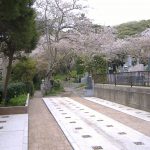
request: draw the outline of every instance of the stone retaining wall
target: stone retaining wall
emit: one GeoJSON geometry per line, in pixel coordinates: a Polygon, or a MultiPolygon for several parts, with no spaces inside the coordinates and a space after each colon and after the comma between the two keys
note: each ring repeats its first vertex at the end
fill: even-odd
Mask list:
{"type": "Polygon", "coordinates": [[[146,87],[132,87],[120,85],[114,86],[116,85],[100,84],[95,84],[94,91],[94,95],[97,97],[111,101],[128,106],[147,111],[150,111],[150,88],[146,87]]]}

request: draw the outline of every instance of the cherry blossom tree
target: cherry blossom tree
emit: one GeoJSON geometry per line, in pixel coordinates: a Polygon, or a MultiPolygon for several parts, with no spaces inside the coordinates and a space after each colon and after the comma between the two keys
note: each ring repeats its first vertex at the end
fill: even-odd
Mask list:
{"type": "MultiPolygon", "coordinates": [[[[43,22],[43,28],[45,39],[43,45],[42,43],[43,48],[46,52],[48,59],[48,67],[46,76],[47,78],[47,82],[49,81],[52,75],[53,71],[57,66],[60,55],[58,54],[60,51],[59,47],[61,40],[69,38],[67,32],[69,30],[75,28],[76,24],[75,23],[77,17],[81,16],[81,10],[83,9],[82,5],[79,4],[79,0],[71,0],[67,1],[59,0],[38,0],[35,7],[37,7],[38,14],[38,19],[40,19],[40,22],[43,22]]],[[[49,84],[48,87],[49,89],[49,84]]]]}
{"type": "Polygon", "coordinates": [[[140,34],[133,36],[128,37],[123,39],[118,39],[114,42],[111,44],[107,44],[105,48],[105,52],[108,58],[113,60],[114,59],[121,59],[123,62],[123,58],[124,58],[128,55],[130,55],[135,58],[141,58],[139,59],[143,62],[147,61],[148,58],[150,54],[150,36],[148,28],[147,30],[143,32],[140,34]]]}

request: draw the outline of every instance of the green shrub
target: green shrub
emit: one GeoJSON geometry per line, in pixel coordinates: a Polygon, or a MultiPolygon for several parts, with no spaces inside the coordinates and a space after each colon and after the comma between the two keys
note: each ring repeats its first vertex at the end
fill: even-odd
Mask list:
{"type": "Polygon", "coordinates": [[[83,58],[79,56],[77,58],[75,67],[77,72],[77,75],[82,76],[85,72],[85,62],[83,58]]]}
{"type": "Polygon", "coordinates": [[[72,78],[76,78],[77,76],[77,71],[75,70],[71,70],[73,71],[69,72],[69,76],[72,78]]]}
{"type": "Polygon", "coordinates": [[[61,82],[58,78],[57,80],[54,80],[53,83],[53,88],[58,89],[61,87],[61,82]]]}
{"type": "MultiPolygon", "coordinates": [[[[25,84],[21,82],[17,82],[19,83],[11,83],[8,85],[7,94],[7,100],[8,100],[15,97],[20,95],[23,94],[27,93],[25,84]]],[[[2,99],[3,86],[4,85],[0,84],[0,98],[2,99]]]]}
{"type": "Polygon", "coordinates": [[[60,80],[58,79],[54,80],[52,80],[52,87],[48,92],[47,90],[46,95],[52,96],[53,94],[53,96],[61,93],[62,92],[64,92],[64,89],[62,85],[60,80]]]}
{"type": "Polygon", "coordinates": [[[54,80],[61,80],[62,81],[66,79],[67,75],[63,74],[57,74],[54,76],[54,80]]]}
{"type": "Polygon", "coordinates": [[[10,99],[7,105],[8,106],[25,106],[26,102],[27,96],[26,94],[22,94],[24,95],[20,95],[16,97],[10,99]]]}
{"type": "Polygon", "coordinates": [[[32,97],[34,94],[34,86],[32,81],[28,81],[30,82],[25,82],[26,91],[28,94],[29,92],[32,97]]]}
{"type": "Polygon", "coordinates": [[[23,83],[11,83],[13,84],[9,84],[8,89],[8,93],[6,94],[8,94],[10,98],[12,98],[16,96],[18,96],[22,94],[26,93],[25,84],[23,83]]]}
{"type": "Polygon", "coordinates": [[[35,76],[36,64],[36,62],[30,58],[27,58],[23,57],[17,64],[16,63],[14,67],[13,65],[12,71],[12,75],[11,77],[13,81],[24,82],[32,81],[34,76],[35,76]]]}

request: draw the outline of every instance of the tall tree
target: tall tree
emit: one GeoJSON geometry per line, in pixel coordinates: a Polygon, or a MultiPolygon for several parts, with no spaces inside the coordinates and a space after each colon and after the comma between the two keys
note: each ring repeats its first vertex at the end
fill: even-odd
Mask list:
{"type": "MultiPolygon", "coordinates": [[[[75,21],[78,16],[79,16],[79,12],[82,8],[83,7],[79,4],[79,0],[70,0],[66,1],[60,0],[37,0],[37,7],[39,8],[38,11],[40,15],[38,16],[40,20],[43,20],[43,23],[45,39],[43,46],[43,47],[47,52],[47,56],[49,57],[47,73],[46,77],[47,81],[46,80],[48,88],[49,88],[49,81],[51,77],[53,72],[59,63],[57,58],[59,57],[58,50],[59,52],[59,50],[58,46],[62,39],[69,39],[69,30],[75,28],[75,21]],[[67,31],[68,31],[68,32],[64,32],[67,31]]],[[[80,15],[81,17],[81,12],[80,15]]]]}
{"type": "Polygon", "coordinates": [[[28,58],[24,58],[23,56],[19,62],[18,61],[16,65],[15,63],[15,67],[14,65],[12,69],[12,74],[11,79],[14,81],[29,82],[31,81],[32,82],[35,75],[36,67],[36,61],[32,60],[34,59],[28,58]]]}
{"type": "Polygon", "coordinates": [[[35,12],[33,8],[32,9],[33,1],[34,0],[23,0],[19,1],[13,0],[1,0],[0,5],[0,19],[1,17],[0,24],[0,38],[1,50],[8,59],[8,63],[6,77],[5,76],[4,86],[3,97],[6,103],[7,89],[7,88],[11,74],[13,60],[19,55],[20,55],[24,52],[29,52],[36,46],[37,40],[37,35],[35,21],[35,12]]]}

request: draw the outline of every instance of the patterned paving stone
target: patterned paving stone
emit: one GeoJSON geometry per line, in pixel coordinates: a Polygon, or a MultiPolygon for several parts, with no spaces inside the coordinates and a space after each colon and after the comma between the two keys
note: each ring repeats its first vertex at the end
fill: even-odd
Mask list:
{"type": "Polygon", "coordinates": [[[69,98],[65,97],[61,98],[62,97],[57,97],[53,98],[44,98],[44,102],[45,102],[48,108],[54,116],[57,122],[60,126],[63,131],[75,150],[80,150],[84,149],[89,150],[95,145],[99,145],[105,150],[125,149],[129,150],[134,149],[142,150],[146,150],[150,149],[150,138],[146,136],[141,133],[134,130],[114,120],[85,106],[69,98]],[[53,105],[52,101],[54,101],[59,105],[60,105],[62,109],[70,115],[72,119],[72,121],[67,121],[63,116],[53,105]],[[75,127],[79,125],[82,127],[82,130],[76,130],[75,127]],[[69,101],[75,105],[76,106],[71,106],[66,102],[69,101]],[[84,111],[80,110],[80,112],[78,108],[74,108],[77,106],[84,109],[84,111]],[[88,141],[85,146],[85,140],[89,140],[88,141]],[[102,121],[97,121],[99,120],[104,120],[102,121]],[[87,112],[89,113],[84,113],[87,112]],[[93,116],[95,117],[90,117],[93,116]]]}

